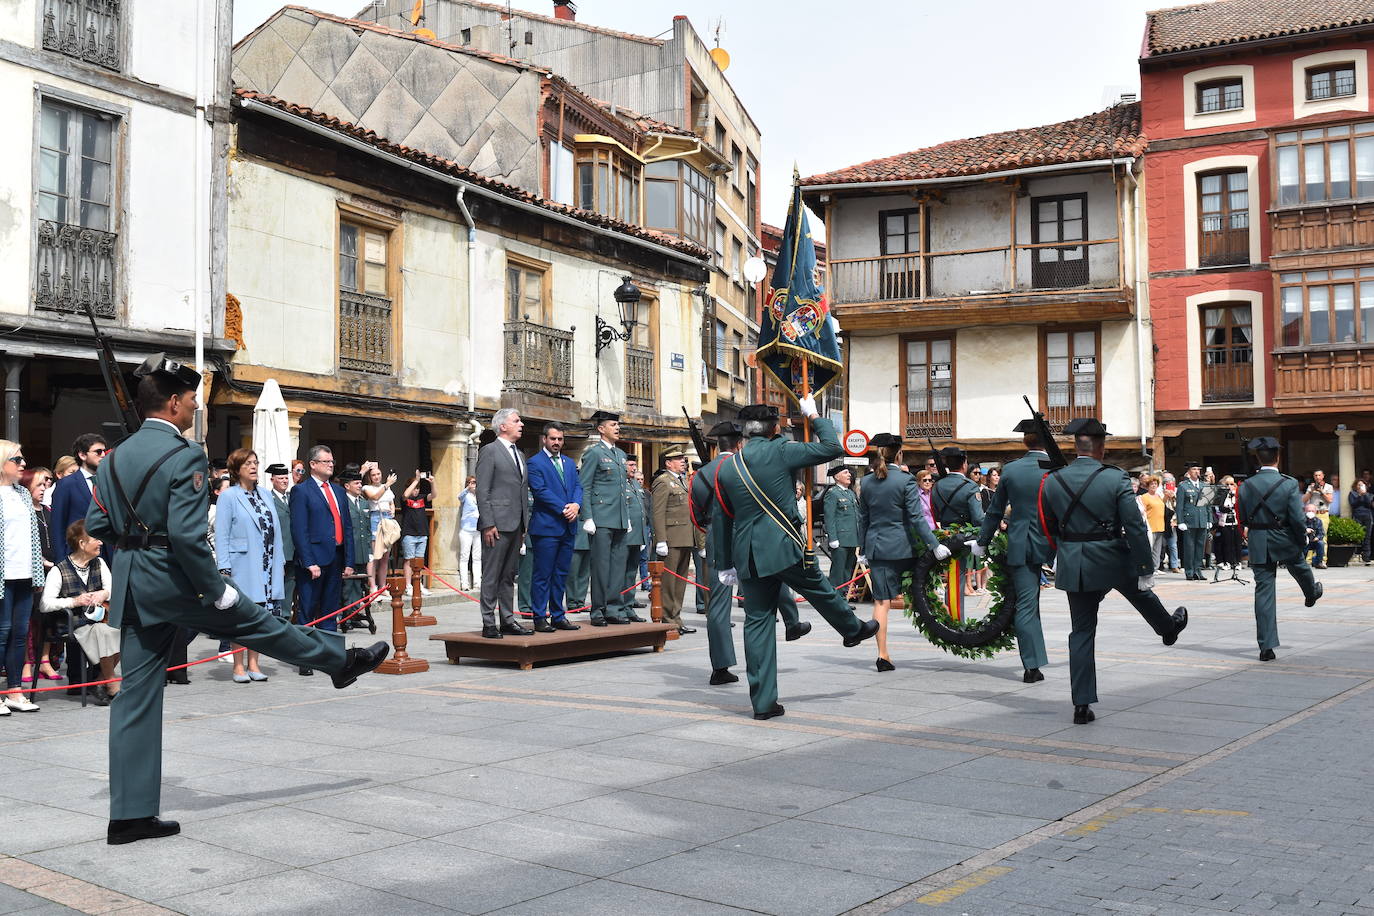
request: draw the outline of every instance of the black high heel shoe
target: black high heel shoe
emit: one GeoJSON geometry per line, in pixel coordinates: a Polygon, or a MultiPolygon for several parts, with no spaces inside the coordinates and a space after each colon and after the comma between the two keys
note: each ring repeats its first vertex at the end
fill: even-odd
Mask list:
{"type": "Polygon", "coordinates": [[[895,667],[892,662],[886,659],[879,657],[876,661],[876,667],[877,671],[881,672],[894,671],[895,667]]]}

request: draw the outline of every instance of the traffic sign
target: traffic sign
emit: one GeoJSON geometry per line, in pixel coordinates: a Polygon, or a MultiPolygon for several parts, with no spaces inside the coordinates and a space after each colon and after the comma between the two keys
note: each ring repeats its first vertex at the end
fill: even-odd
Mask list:
{"type": "Polygon", "coordinates": [[[857,457],[864,455],[868,449],[869,436],[861,430],[856,429],[845,432],[843,439],[843,448],[849,455],[857,457]]]}

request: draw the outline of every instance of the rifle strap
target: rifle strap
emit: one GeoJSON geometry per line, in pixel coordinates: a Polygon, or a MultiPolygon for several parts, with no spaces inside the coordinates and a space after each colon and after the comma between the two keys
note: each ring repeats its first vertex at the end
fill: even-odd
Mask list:
{"type": "MultiPolygon", "coordinates": [[[[111,451],[105,459],[110,464],[109,475],[113,482],[115,491],[129,516],[129,520],[138,526],[146,534],[152,531],[140,518],[135,507],[141,500],[155,472],[168,460],[184,448],[189,448],[189,444],[183,440],[179,440],[179,444],[164,454],[150,466],[136,490],[132,501],[128,498],[115,468],[115,450],[111,451]]],[[[126,524],[124,534],[131,534],[130,526],[126,524]]]]}
{"type": "Polygon", "coordinates": [[[749,494],[769,518],[777,524],[805,553],[807,549],[805,541],[796,530],[786,515],[771,499],[755,481],[744,460],[743,447],[732,457],[739,466],[741,480],[749,494]]]}
{"type": "MultiPolygon", "coordinates": [[[[1278,479],[1260,498],[1257,503],[1255,510],[1257,513],[1261,509],[1269,514],[1271,521],[1275,525],[1278,521],[1278,515],[1268,503],[1267,500],[1283,483],[1288,478],[1280,474],[1278,479]]],[[[1252,517],[1251,522],[1255,521],[1252,517]]]]}
{"type": "Polygon", "coordinates": [[[1066,524],[1073,515],[1096,477],[1106,469],[1106,465],[1101,465],[1093,471],[1076,492],[1070,490],[1069,486],[1060,475],[1056,474],[1049,475],[1060,485],[1066,495],[1070,496],[1070,501],[1062,513],[1057,513],[1059,521],[1058,525],[1062,540],[1066,532],[1066,524]]]}

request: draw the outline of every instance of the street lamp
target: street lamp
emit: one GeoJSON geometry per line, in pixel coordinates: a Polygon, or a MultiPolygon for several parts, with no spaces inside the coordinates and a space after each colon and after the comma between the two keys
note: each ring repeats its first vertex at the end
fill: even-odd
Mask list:
{"type": "Polygon", "coordinates": [[[614,326],[606,322],[598,315],[596,319],[597,338],[596,349],[597,354],[612,344],[614,340],[629,340],[638,321],[637,311],[641,298],[641,290],[631,282],[630,276],[623,276],[623,282],[613,293],[617,306],[623,331],[617,331],[614,326]]]}

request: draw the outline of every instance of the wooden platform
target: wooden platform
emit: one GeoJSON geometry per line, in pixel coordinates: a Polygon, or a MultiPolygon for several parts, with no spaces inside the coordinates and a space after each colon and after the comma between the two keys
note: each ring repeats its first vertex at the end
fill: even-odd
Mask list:
{"type": "Polygon", "coordinates": [[[655,652],[663,652],[669,631],[677,629],[674,625],[650,622],[593,627],[583,620],[580,630],[539,633],[526,637],[505,635],[500,639],[483,638],[480,631],[434,634],[429,639],[444,642],[448,659],[457,665],[463,657],[517,663],[522,670],[530,670],[535,663],[559,659],[575,659],[651,646],[655,652]]]}

